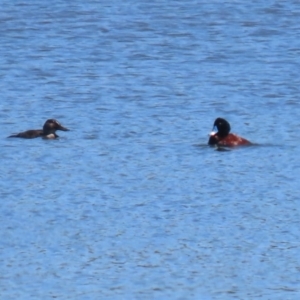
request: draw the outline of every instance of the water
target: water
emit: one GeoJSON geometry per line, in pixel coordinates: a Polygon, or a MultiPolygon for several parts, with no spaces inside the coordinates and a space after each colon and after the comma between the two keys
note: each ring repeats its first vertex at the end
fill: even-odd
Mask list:
{"type": "Polygon", "coordinates": [[[299,96],[300,6],[297,1],[232,2],[176,1],[71,1],[4,1],[0,13],[0,58],[1,118],[0,227],[1,299],[300,299],[299,216],[299,147],[297,130],[300,124],[299,96]],[[231,123],[232,131],[254,142],[255,146],[226,151],[218,151],[206,145],[215,117],[224,117],[231,123]],[[60,139],[56,141],[7,139],[8,135],[25,130],[41,128],[47,118],[57,118],[71,132],[59,132],[60,139]]]}

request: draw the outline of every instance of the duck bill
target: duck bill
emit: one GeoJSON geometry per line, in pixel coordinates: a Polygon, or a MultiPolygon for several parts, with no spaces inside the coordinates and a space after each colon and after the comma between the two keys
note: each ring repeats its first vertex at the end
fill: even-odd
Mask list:
{"type": "Polygon", "coordinates": [[[71,131],[69,129],[61,125],[59,125],[59,128],[58,126],[57,130],[66,131],[71,131]]]}
{"type": "Polygon", "coordinates": [[[216,126],[213,126],[212,130],[209,135],[212,136],[214,136],[216,133],[215,128],[216,130],[216,126]]]}
{"type": "Polygon", "coordinates": [[[217,129],[215,125],[214,125],[211,132],[214,133],[218,132],[217,131],[217,129]]]}

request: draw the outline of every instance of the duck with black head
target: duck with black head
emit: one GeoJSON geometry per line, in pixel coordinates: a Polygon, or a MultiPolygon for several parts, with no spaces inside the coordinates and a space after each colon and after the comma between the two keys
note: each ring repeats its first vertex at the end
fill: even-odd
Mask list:
{"type": "Polygon", "coordinates": [[[216,133],[212,132],[209,139],[208,144],[212,146],[216,145],[217,146],[231,147],[247,145],[251,145],[251,142],[244,138],[232,133],[230,133],[231,127],[229,123],[229,122],[222,118],[217,118],[214,123],[213,127],[213,131],[216,127],[218,131],[216,133]]]}
{"type": "Polygon", "coordinates": [[[13,137],[29,139],[40,137],[44,139],[55,139],[59,137],[56,133],[57,130],[65,131],[69,131],[70,130],[63,126],[56,120],[54,119],[48,119],[45,123],[43,127],[43,129],[33,130],[29,130],[16,134],[10,135],[9,138],[13,137]]]}

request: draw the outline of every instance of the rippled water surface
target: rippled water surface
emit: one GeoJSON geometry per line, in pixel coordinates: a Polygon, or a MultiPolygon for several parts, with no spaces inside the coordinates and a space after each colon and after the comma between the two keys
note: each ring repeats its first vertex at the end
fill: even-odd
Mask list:
{"type": "Polygon", "coordinates": [[[1,130],[0,213],[0,295],[1,299],[202,299],[300,299],[300,212],[299,199],[300,151],[298,130],[300,125],[299,95],[300,45],[300,5],[298,1],[143,1],[61,1],[3,1],[0,12],[0,86],[1,90],[0,113],[1,130]],[[254,146],[219,152],[206,145],[215,117],[226,117],[234,131],[254,142],[254,146]],[[41,140],[6,139],[8,135],[29,129],[39,129],[48,118],[55,118],[72,131],[59,133],[60,140],[41,140]]]}

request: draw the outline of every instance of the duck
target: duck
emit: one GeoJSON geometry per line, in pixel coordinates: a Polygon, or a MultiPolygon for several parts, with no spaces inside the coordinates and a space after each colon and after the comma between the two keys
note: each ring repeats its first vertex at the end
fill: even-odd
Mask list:
{"type": "Polygon", "coordinates": [[[224,119],[219,117],[215,121],[213,125],[213,130],[217,127],[217,133],[213,132],[211,133],[209,138],[208,145],[213,146],[233,147],[240,146],[251,145],[252,143],[248,140],[235,134],[231,133],[230,134],[231,127],[228,121],[224,119]]]}
{"type": "Polygon", "coordinates": [[[57,130],[65,131],[69,131],[69,129],[61,125],[57,120],[53,119],[48,119],[44,124],[43,129],[35,130],[29,130],[15,134],[9,136],[9,138],[20,138],[31,139],[39,137],[41,137],[44,139],[55,139],[59,137],[56,133],[57,130]]]}

